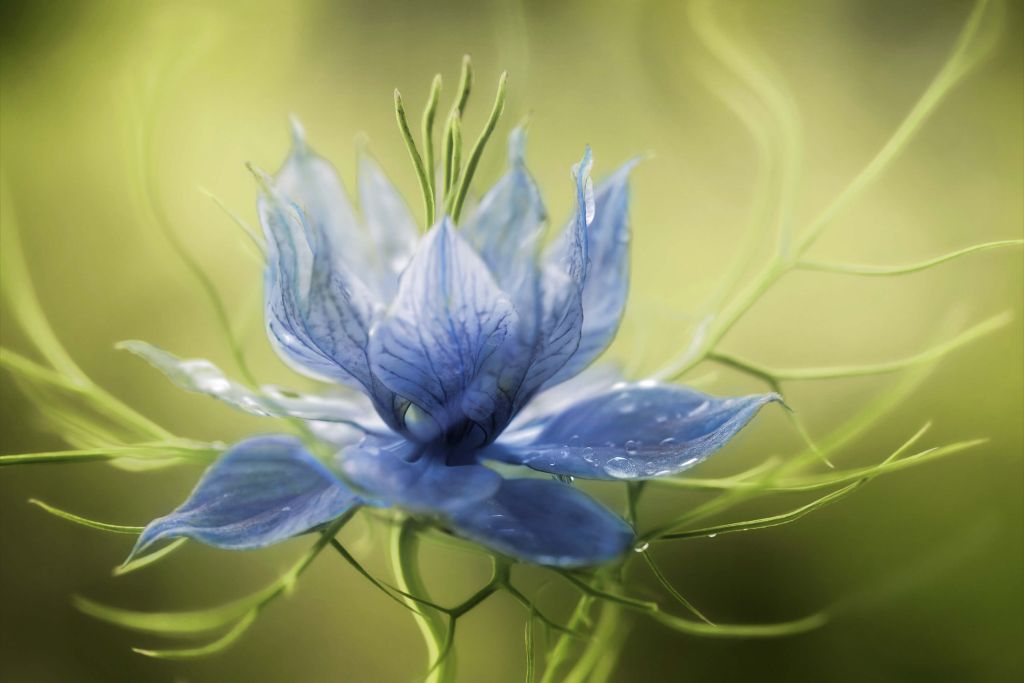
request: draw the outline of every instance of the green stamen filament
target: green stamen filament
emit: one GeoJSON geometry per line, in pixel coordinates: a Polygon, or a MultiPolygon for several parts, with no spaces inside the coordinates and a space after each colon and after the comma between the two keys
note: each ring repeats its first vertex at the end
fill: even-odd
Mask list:
{"type": "MultiPolygon", "coordinates": [[[[442,78],[439,74],[434,76],[427,104],[422,117],[421,131],[424,148],[424,159],[427,175],[428,186],[432,204],[436,195],[436,173],[434,157],[433,130],[436,111],[442,84],[442,78]]],[[[432,224],[435,217],[431,211],[428,224],[432,224]]]]}
{"type": "Polygon", "coordinates": [[[450,204],[451,193],[455,182],[454,174],[458,172],[458,165],[450,166],[449,162],[452,157],[452,148],[455,144],[453,136],[453,126],[459,124],[452,121],[456,118],[462,118],[472,88],[473,76],[471,61],[469,55],[464,55],[462,65],[457,97],[449,114],[443,136],[445,151],[444,198],[446,205],[450,204]]]}
{"type": "Polygon", "coordinates": [[[461,165],[462,135],[461,130],[461,120],[457,111],[453,111],[449,121],[450,130],[449,141],[449,156],[447,160],[450,173],[449,182],[446,192],[446,212],[451,215],[455,196],[455,190],[459,181],[461,165]]]}
{"type": "Polygon", "coordinates": [[[434,199],[430,189],[430,185],[423,161],[416,146],[409,126],[400,93],[396,88],[394,95],[396,118],[416,171],[424,201],[426,223],[428,227],[433,223],[434,211],[434,199]]]}
{"type": "Polygon", "coordinates": [[[454,194],[454,200],[451,213],[453,221],[457,222],[460,216],[464,201],[477,166],[486,144],[489,139],[504,108],[508,76],[507,72],[503,72],[499,80],[493,108],[484,129],[481,133],[473,148],[467,161],[466,168],[458,185],[458,190],[454,194]]]}

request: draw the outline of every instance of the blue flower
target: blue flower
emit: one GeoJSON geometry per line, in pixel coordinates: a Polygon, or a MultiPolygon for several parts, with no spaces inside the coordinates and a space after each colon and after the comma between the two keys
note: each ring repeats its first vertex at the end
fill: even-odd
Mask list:
{"type": "Polygon", "coordinates": [[[138,341],[125,344],[187,389],[215,396],[250,413],[298,418],[335,454],[328,462],[316,458],[296,436],[261,436],[237,443],[209,468],[184,504],[146,527],[134,549],[136,554],[161,539],[186,536],[214,546],[234,549],[262,547],[319,527],[359,505],[394,507],[432,520],[459,535],[518,560],[563,567],[594,565],[616,558],[631,546],[635,532],[617,515],[566,481],[568,477],[634,481],[674,475],[698,464],[731,440],[775,394],[720,398],[675,385],[623,382],[609,366],[591,365],[613,340],[626,302],[629,276],[628,163],[595,189],[591,184],[591,151],[573,168],[576,213],[547,248],[543,239],[548,214],[524,162],[525,132],[516,129],[509,142],[509,169],[458,225],[446,214],[422,236],[403,201],[373,159],[364,152],[358,162],[358,215],[331,165],[309,149],[297,124],[292,152],[276,177],[264,176],[258,211],[269,244],[265,277],[266,329],[280,357],[301,373],[348,388],[331,395],[305,396],[268,387],[256,391],[232,381],[207,361],[182,360],[138,341]],[[522,468],[520,478],[502,477],[510,465],[522,468]]]}

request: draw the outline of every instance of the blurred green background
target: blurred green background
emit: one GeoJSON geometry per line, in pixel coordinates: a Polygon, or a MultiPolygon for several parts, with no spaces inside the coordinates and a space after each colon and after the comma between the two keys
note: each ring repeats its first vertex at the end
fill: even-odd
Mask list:
{"type": "MultiPolygon", "coordinates": [[[[529,161],[558,225],[573,201],[568,169],[589,142],[599,176],[638,152],[655,152],[634,175],[634,288],[616,355],[649,372],[687,343],[697,309],[730,263],[749,213],[757,166],[756,148],[738,120],[708,86],[742,94],[691,28],[686,2],[402,2],[390,0],[248,2],[5,2],[1,5],[3,229],[17,222],[42,306],[73,355],[97,382],[179,435],[226,440],[274,426],[177,390],[138,361],[113,349],[115,341],[134,337],[233,367],[208,304],[155,225],[140,188],[137,137],[147,97],[154,96],[153,160],[158,199],[178,234],[212,275],[241,328],[261,379],[299,386],[268,349],[260,326],[260,268],[245,254],[238,229],[198,188],[206,188],[252,223],[257,189],[242,162],[274,169],[288,151],[287,114],[303,120],[312,145],[333,160],[351,187],[355,137],[360,131],[417,208],[415,179],[394,123],[390,93],[396,85],[416,110],[437,70],[452,93],[462,53],[472,53],[479,78],[466,129],[478,131],[500,69],[510,70],[511,100],[499,134],[530,113],[529,161]]],[[[840,503],[784,528],[660,546],[656,553],[683,594],[722,621],[766,621],[839,605],[833,623],[809,635],[765,642],[686,638],[640,618],[635,621],[614,680],[1014,681],[1024,672],[1024,471],[1022,467],[1021,251],[984,252],[913,276],[872,279],[810,273],[790,275],[728,336],[723,347],[775,366],[836,364],[901,358],[978,320],[1011,308],[1013,324],[942,361],[908,400],[836,460],[842,467],[877,462],[928,419],[936,421],[924,445],[988,436],[988,444],[954,458],[878,480],[840,503]]],[[[139,658],[128,647],[154,642],[79,615],[68,602],[77,593],[125,607],[177,609],[218,603],[264,584],[306,545],[303,539],[268,552],[233,554],[192,546],[152,569],[115,580],[109,570],[124,557],[132,541],[69,525],[25,504],[31,496],[101,520],[139,525],[178,504],[197,477],[194,467],[131,475],[102,464],[6,468],[0,477],[0,677],[7,681],[403,681],[423,673],[425,653],[409,614],[373,590],[336,556],[323,555],[290,599],[276,602],[234,648],[207,660],[179,663],[139,658]]],[[[786,83],[799,110],[803,173],[792,212],[805,225],[877,151],[947,57],[972,3],[923,0],[750,0],[714,8],[720,29],[763,54],[765,67],[786,83]]],[[[1021,4],[1011,3],[998,18],[1003,33],[990,58],[949,97],[883,178],[840,215],[813,253],[827,259],[889,264],[909,262],[981,241],[1021,237],[1024,164],[1021,4]]],[[[469,616],[457,643],[461,676],[466,681],[522,681],[522,609],[500,597],[469,616]]],[[[897,379],[887,377],[790,385],[787,398],[819,436],[897,379]]],[[[800,446],[780,410],[772,410],[699,473],[731,473],[800,446]]],[[[1,418],[3,453],[62,448],[4,375],[1,418]]],[[[471,556],[438,550],[429,575],[442,600],[462,594],[484,571],[471,556]]],[[[343,535],[374,570],[383,571],[379,540],[357,525],[343,535]]],[[[746,377],[721,372],[711,389],[724,393],[761,389],[746,377]]],[[[682,510],[701,499],[690,493],[661,493],[651,507],[682,510]]],[[[491,182],[505,163],[500,142],[487,153],[478,177],[491,182]]],[[[5,313],[2,343],[24,352],[31,348],[5,313]]],[[[768,500],[734,513],[743,516],[793,507],[788,501],[768,500]]],[[[570,594],[548,588],[556,613],[570,594]]]]}

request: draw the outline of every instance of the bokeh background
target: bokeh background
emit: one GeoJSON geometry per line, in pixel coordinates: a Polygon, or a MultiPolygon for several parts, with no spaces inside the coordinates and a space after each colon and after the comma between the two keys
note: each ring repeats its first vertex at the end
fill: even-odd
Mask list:
{"type": "MultiPolygon", "coordinates": [[[[417,208],[415,179],[394,124],[390,93],[397,85],[416,110],[437,70],[452,93],[462,53],[472,53],[479,78],[466,129],[479,130],[499,70],[510,70],[511,98],[499,135],[530,114],[529,160],[558,224],[572,202],[568,169],[589,142],[599,176],[639,151],[655,153],[634,175],[634,285],[622,337],[611,352],[641,373],[655,369],[688,341],[698,309],[734,256],[750,209],[758,164],[752,139],[714,90],[744,94],[693,32],[686,2],[486,2],[377,0],[277,2],[3,2],[1,20],[3,229],[18,223],[35,286],[49,319],[74,356],[97,382],[180,436],[227,440],[274,426],[177,390],[142,363],[112,348],[118,339],[143,338],[184,356],[204,356],[230,369],[231,358],[205,299],[152,220],[136,152],[140,124],[150,127],[157,199],[177,232],[214,279],[246,339],[246,349],[262,379],[301,386],[267,349],[259,316],[260,276],[235,226],[199,188],[205,188],[252,223],[257,189],[242,162],[274,169],[287,153],[289,113],[304,121],[312,145],[335,162],[352,187],[355,137],[361,133],[417,208]]],[[[914,276],[871,279],[807,273],[786,277],[728,337],[723,347],[776,366],[847,363],[903,357],[978,320],[1010,308],[1014,323],[939,362],[907,400],[836,461],[845,466],[877,462],[927,420],[935,420],[925,446],[984,436],[990,442],[957,457],[877,480],[840,503],[787,527],[660,547],[657,555],[679,588],[714,618],[764,622],[838,605],[832,624],[807,636],[765,641],[700,640],[636,619],[613,680],[1013,681],[1024,672],[1021,251],[982,253],[914,276]]],[[[206,661],[164,662],[138,657],[128,647],[154,641],[94,621],[70,607],[73,593],[135,608],[186,608],[218,603],[262,585],[302,550],[305,540],[260,553],[231,554],[192,546],[143,573],[110,578],[132,541],[69,525],[25,503],[32,496],[97,519],[139,525],[179,503],[199,472],[190,467],[134,475],[100,464],[7,468],[0,475],[0,677],[7,681],[403,681],[423,673],[425,653],[409,614],[381,596],[335,556],[323,555],[291,598],[275,603],[235,647],[206,661]]],[[[877,151],[947,57],[972,3],[923,0],[785,0],[725,3],[712,9],[720,29],[761,54],[763,66],[787,87],[797,108],[803,172],[793,207],[795,225],[806,224],[877,151]]],[[[993,13],[1002,34],[991,55],[941,106],[883,178],[840,215],[812,253],[823,258],[885,264],[908,262],[980,241],[1021,238],[1024,177],[1021,4],[993,13]]],[[[468,616],[457,647],[465,681],[521,681],[523,611],[501,597],[468,616]]],[[[898,379],[884,377],[790,385],[787,398],[820,436],[898,379]]],[[[800,447],[781,411],[771,410],[700,473],[730,473],[800,447]]],[[[13,453],[62,447],[3,376],[2,452],[13,453]]],[[[483,574],[472,556],[438,550],[429,574],[441,598],[455,598],[483,574]]],[[[356,526],[343,535],[372,568],[383,571],[379,538],[356,526]]],[[[723,393],[761,389],[747,378],[721,371],[711,387],[723,393]]],[[[505,156],[498,141],[483,159],[481,181],[497,178],[505,156]]],[[[2,343],[29,354],[31,346],[5,313],[2,343]]],[[[700,496],[673,492],[652,504],[682,511],[700,496]]],[[[775,498],[735,512],[744,516],[793,507],[775,498]]],[[[550,588],[556,613],[568,597],[550,588]]]]}

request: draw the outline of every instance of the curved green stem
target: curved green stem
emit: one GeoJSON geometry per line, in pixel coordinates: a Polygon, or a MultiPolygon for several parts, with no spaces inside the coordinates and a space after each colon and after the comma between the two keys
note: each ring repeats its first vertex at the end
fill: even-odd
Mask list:
{"type": "MultiPolygon", "coordinates": [[[[415,600],[405,597],[406,602],[412,609],[414,619],[423,637],[427,650],[428,661],[433,667],[426,679],[426,683],[450,683],[454,680],[455,666],[455,656],[453,652],[442,658],[449,628],[443,614],[435,610],[419,606],[415,600]]],[[[391,555],[392,567],[397,585],[401,591],[410,595],[428,597],[428,593],[419,571],[418,558],[419,539],[415,521],[407,519],[393,528],[391,540],[391,555]]]]}

